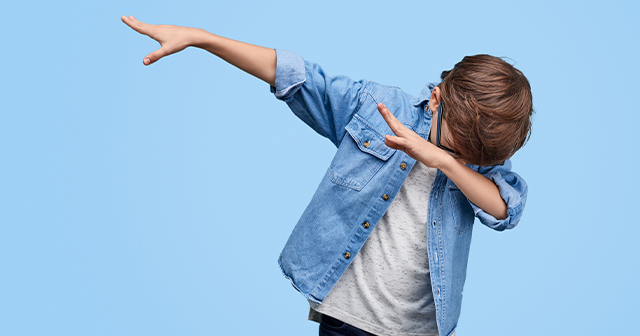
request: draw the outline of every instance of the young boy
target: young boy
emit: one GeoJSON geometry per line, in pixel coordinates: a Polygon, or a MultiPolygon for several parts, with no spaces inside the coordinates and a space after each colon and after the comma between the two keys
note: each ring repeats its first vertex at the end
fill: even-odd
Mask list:
{"type": "Polygon", "coordinates": [[[364,80],[354,81],[344,76],[327,76],[320,67],[290,52],[265,48],[224,38],[196,28],[141,23],[130,15],[121,19],[133,29],[158,41],[162,48],[145,56],[143,63],[148,66],[163,57],[192,46],[200,47],[270,84],[276,98],[283,100],[301,120],[334,143],[338,150],[316,192],[288,240],[279,259],[282,272],[311,304],[309,319],[320,322],[320,335],[454,335],[460,311],[473,223],[476,216],[484,224],[498,231],[513,228],[521,217],[528,189],[523,179],[511,170],[510,158],[526,141],[530,133],[530,121],[533,110],[529,83],[522,73],[501,59],[486,55],[467,56],[451,70],[442,73],[440,84],[428,83],[417,99],[396,88],[364,80]]]}

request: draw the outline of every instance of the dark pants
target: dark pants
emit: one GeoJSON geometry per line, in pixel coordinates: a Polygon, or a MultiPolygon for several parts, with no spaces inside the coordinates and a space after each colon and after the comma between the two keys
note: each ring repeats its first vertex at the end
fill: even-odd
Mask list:
{"type": "Polygon", "coordinates": [[[345,323],[341,321],[326,315],[322,315],[322,318],[319,329],[319,336],[374,336],[376,335],[367,332],[345,323]]]}

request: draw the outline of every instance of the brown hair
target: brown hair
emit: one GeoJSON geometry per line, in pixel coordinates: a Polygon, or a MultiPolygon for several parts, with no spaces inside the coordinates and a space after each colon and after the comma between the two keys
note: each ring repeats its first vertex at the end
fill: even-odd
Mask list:
{"type": "Polygon", "coordinates": [[[466,163],[484,166],[499,164],[509,158],[526,143],[531,133],[531,117],[533,113],[532,96],[529,82],[521,72],[502,59],[493,56],[481,54],[473,56],[465,56],[452,70],[442,72],[441,97],[445,104],[442,118],[446,121],[454,149],[466,163]]]}

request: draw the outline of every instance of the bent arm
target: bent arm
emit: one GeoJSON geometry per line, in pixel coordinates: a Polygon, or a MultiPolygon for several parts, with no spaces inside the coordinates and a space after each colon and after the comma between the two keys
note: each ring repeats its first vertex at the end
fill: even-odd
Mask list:
{"type": "Polygon", "coordinates": [[[497,185],[486,177],[471,169],[454,158],[449,156],[439,168],[462,192],[472,203],[497,219],[502,220],[508,218],[507,209],[507,204],[502,198],[497,185]]]}
{"type": "Polygon", "coordinates": [[[515,227],[519,222],[523,212],[527,197],[528,191],[527,185],[523,178],[511,170],[511,162],[508,158],[503,164],[486,167],[482,166],[466,166],[458,162],[462,167],[454,167],[453,171],[460,169],[460,172],[450,172],[448,176],[465,195],[469,201],[476,217],[485,225],[493,229],[501,231],[515,227]],[[498,214],[494,211],[500,211],[501,206],[507,213],[498,214]],[[462,175],[457,174],[462,171],[462,175]]]}
{"type": "Polygon", "coordinates": [[[396,136],[386,135],[385,144],[394,149],[401,150],[427,166],[439,169],[460,189],[470,202],[475,214],[483,224],[500,231],[506,229],[514,227],[520,219],[526,198],[527,192],[527,186],[523,179],[510,170],[511,166],[510,160],[506,160],[504,164],[489,167],[467,166],[430,142],[424,139],[398,121],[388,109],[382,104],[378,104],[379,111],[396,136]]]}

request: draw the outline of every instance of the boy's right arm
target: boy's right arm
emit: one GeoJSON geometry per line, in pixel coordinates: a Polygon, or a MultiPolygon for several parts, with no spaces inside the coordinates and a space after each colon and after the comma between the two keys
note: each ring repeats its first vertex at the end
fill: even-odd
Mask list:
{"type": "Polygon", "coordinates": [[[161,48],[145,56],[143,63],[148,66],[163,57],[180,51],[190,46],[198,47],[206,50],[244,71],[274,86],[276,74],[276,53],[274,49],[267,48],[229,39],[210,33],[203,29],[170,25],[154,25],[142,22],[131,16],[121,16],[122,21],[133,29],[142,34],[147,35],[161,44],[161,48]]]}
{"type": "Polygon", "coordinates": [[[203,29],[170,25],[155,25],[144,23],[131,16],[121,16],[122,21],[136,31],[152,38],[161,44],[161,48],[146,55],[142,62],[148,66],[163,57],[180,51],[190,46],[198,47],[208,51],[246,72],[270,84],[277,98],[283,100],[300,119],[320,134],[329,139],[338,147],[346,131],[345,127],[357,109],[359,97],[366,81],[355,81],[345,76],[327,76],[318,64],[306,62],[299,56],[290,52],[262,47],[233,40],[210,33],[203,29]]]}

